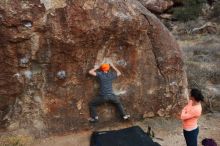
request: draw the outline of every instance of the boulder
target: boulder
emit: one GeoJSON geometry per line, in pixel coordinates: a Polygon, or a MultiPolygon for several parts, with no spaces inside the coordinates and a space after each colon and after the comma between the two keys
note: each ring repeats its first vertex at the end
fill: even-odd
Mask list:
{"type": "MultiPolygon", "coordinates": [[[[97,63],[112,61],[119,69],[124,74],[113,83],[113,87],[115,94],[119,96],[126,110],[134,120],[140,119],[145,112],[151,112],[157,114],[159,110],[169,108],[165,115],[176,113],[179,110],[186,98],[187,85],[185,72],[183,66],[182,55],[178,45],[174,37],[162,23],[138,1],[134,0],[47,0],[34,0],[30,1],[16,0],[2,0],[0,4],[0,62],[1,66],[0,81],[0,101],[1,124],[9,125],[19,121],[19,128],[26,128],[33,134],[41,136],[42,133],[56,133],[69,131],[86,129],[90,127],[88,120],[89,115],[88,104],[98,93],[98,84],[94,77],[88,76],[88,71],[97,63]]],[[[107,104],[98,108],[100,119],[99,125],[105,126],[107,124],[118,122],[119,116],[115,113],[115,108],[107,104]]]]}
{"type": "Polygon", "coordinates": [[[139,0],[147,9],[154,13],[162,13],[170,8],[174,5],[174,2],[171,0],[139,0]]]}

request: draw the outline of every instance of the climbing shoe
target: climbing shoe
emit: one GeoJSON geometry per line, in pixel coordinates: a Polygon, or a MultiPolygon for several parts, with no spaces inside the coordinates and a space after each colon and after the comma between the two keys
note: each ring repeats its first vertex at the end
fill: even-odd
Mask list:
{"type": "Polygon", "coordinates": [[[93,118],[89,118],[89,122],[91,123],[95,123],[98,122],[98,116],[97,116],[93,118]]]}
{"type": "Polygon", "coordinates": [[[130,117],[130,115],[128,114],[124,115],[123,118],[124,120],[128,120],[130,117]]]}

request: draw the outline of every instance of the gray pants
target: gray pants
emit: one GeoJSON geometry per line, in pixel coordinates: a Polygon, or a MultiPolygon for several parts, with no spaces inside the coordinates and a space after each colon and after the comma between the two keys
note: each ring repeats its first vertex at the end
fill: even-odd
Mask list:
{"type": "Polygon", "coordinates": [[[96,107],[102,104],[107,103],[111,103],[115,105],[118,110],[121,117],[122,117],[126,114],[120,101],[116,95],[112,94],[108,95],[102,96],[101,95],[97,96],[94,100],[89,103],[90,113],[91,117],[93,118],[97,116],[96,109],[96,107]]]}

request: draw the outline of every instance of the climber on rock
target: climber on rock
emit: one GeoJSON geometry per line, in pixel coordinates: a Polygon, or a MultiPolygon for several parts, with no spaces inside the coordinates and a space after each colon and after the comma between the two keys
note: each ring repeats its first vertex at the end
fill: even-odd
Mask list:
{"type": "Polygon", "coordinates": [[[120,101],[118,97],[113,93],[112,86],[112,81],[122,74],[121,73],[113,64],[103,64],[100,66],[95,65],[94,68],[89,71],[89,74],[97,77],[100,85],[100,90],[98,96],[93,100],[89,103],[90,112],[90,116],[91,116],[89,120],[91,122],[96,122],[98,121],[98,117],[96,111],[96,107],[106,102],[114,104],[117,108],[119,112],[121,117],[125,120],[129,119],[130,117],[130,115],[126,114],[120,101]],[[110,71],[110,67],[111,67],[115,70],[114,71],[110,71]]]}

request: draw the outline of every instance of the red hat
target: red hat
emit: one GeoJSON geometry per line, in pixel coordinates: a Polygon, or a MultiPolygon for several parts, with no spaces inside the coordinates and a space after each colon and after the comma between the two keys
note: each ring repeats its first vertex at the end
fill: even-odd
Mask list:
{"type": "Polygon", "coordinates": [[[110,67],[110,65],[108,64],[102,64],[100,69],[103,71],[109,71],[110,67]]]}

